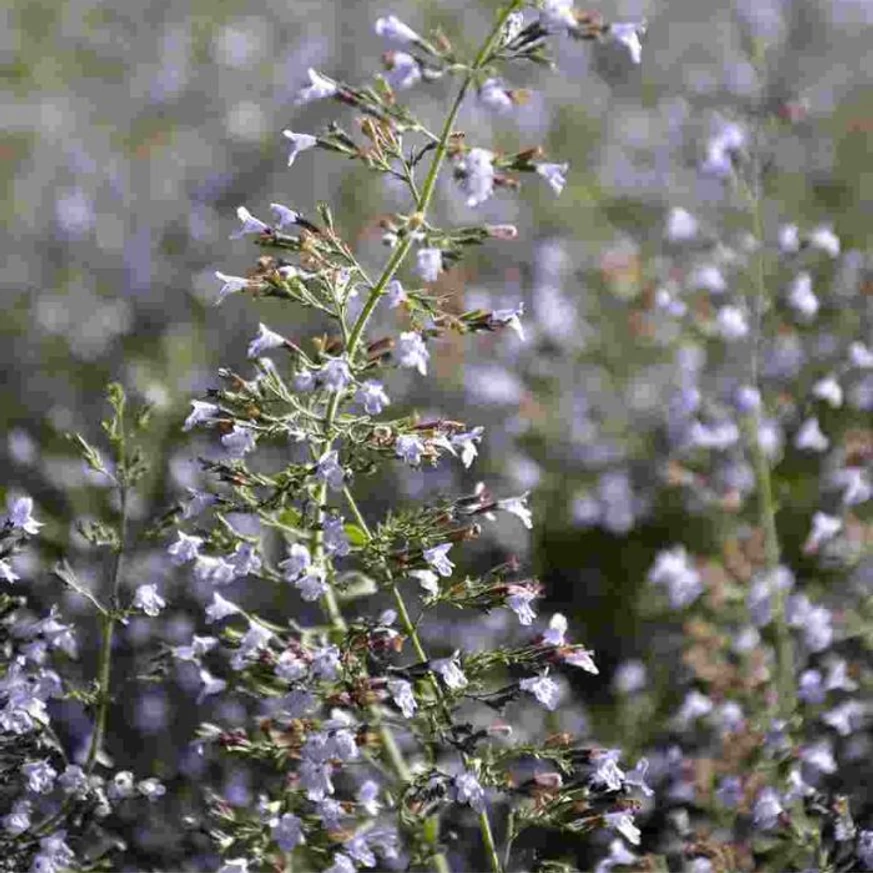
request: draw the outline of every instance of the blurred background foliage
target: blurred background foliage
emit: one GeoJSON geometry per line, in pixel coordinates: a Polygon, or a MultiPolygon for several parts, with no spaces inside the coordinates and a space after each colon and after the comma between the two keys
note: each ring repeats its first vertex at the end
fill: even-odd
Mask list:
{"type": "MultiPolygon", "coordinates": [[[[470,490],[481,477],[499,494],[532,489],[536,524],[530,544],[510,524],[476,546],[470,566],[514,551],[546,582],[549,605],[572,615],[580,638],[595,649],[604,674],[599,686],[586,675],[580,693],[605,731],[616,728],[605,706],[611,667],[652,643],[637,606],[653,554],[675,540],[718,549],[718,529],[662,485],[664,409],[677,378],[674,350],[648,326],[647,296],[673,267],[665,254],[664,217],[673,205],[692,211],[711,234],[736,241],[751,224],[724,182],[698,172],[710,123],[718,115],[741,118],[755,102],[776,113],[802,105],[802,118],[772,128],[774,162],[767,177],[765,223],[771,240],[780,222],[829,223],[864,267],[871,231],[873,118],[871,4],[862,0],[627,0],[598,6],[607,19],[649,19],[642,67],[631,67],[611,46],[561,42],[555,71],[521,68],[508,84],[530,89],[530,99],[509,117],[496,117],[469,100],[458,123],[470,143],[511,151],[542,143],[552,160],[571,162],[567,188],[557,200],[540,179],[526,179],[520,193],[501,192],[477,211],[466,209],[447,173],[437,211],[443,222],[516,222],[520,239],[486,246],[443,277],[438,290],[460,308],[526,306],[526,343],[504,334],[440,342],[432,358],[436,380],[391,375],[388,390],[396,405],[486,425],[481,461],[470,471],[386,471],[384,480],[360,483],[375,518],[389,507],[388,496],[470,490]]],[[[265,219],[274,200],[311,214],[316,199],[331,202],[339,225],[372,265],[384,257],[376,218],[407,205],[394,187],[329,153],[307,152],[288,170],[282,128],[315,133],[344,111],[333,104],[292,105],[309,66],[355,83],[375,70],[383,47],[371,28],[377,16],[394,12],[417,30],[438,26],[460,47],[476,42],[498,2],[337,2],[333,0],[149,0],[127,5],[97,0],[7,0],[2,9],[0,165],[3,237],[0,414],[5,485],[32,493],[46,521],[48,550],[88,562],[71,522],[110,509],[64,437],[76,429],[94,440],[107,382],[116,379],[157,408],[152,432],[153,474],[135,511],[140,519],[168,509],[198,478],[196,456],[207,449],[180,433],[189,400],[215,384],[219,364],[248,372],[243,353],[260,320],[298,340],[321,328],[296,309],[234,295],[217,309],[214,270],[242,276],[259,254],[253,246],[228,240],[240,203],[265,219]]],[[[171,754],[158,737],[168,723],[196,722],[188,697],[141,686],[122,702],[143,772],[171,754]]],[[[799,462],[783,469],[793,508],[780,517],[787,548],[797,554],[816,500],[817,470],[799,462]]],[[[436,126],[453,83],[442,81],[402,95],[436,126]]],[[[168,642],[191,633],[180,586],[172,592],[180,608],[157,623],[168,642]]],[[[135,655],[146,631],[132,622],[122,646],[135,655]]],[[[375,324],[375,332],[396,332],[402,322],[389,311],[375,324]]],[[[872,323],[863,311],[852,324],[869,341],[872,323]]],[[[46,578],[36,585],[48,604],[58,595],[46,578]]]]}

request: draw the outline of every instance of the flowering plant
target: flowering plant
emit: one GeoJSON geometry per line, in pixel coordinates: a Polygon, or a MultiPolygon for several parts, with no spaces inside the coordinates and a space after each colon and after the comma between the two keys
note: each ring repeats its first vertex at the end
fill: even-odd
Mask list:
{"type": "MultiPolygon", "coordinates": [[[[120,385],[110,387],[104,449],[78,434],[72,438],[88,470],[114,494],[104,519],[78,525],[83,542],[110,555],[104,583],[93,585],[68,561],[56,562],[53,576],[96,617],[100,643],[93,681],[76,667],[77,635],[56,605],[39,617],[17,590],[0,596],[0,762],[4,775],[0,869],[46,871],[140,868],[131,821],[170,800],[164,780],[117,767],[107,748],[122,691],[114,656],[120,629],[164,615],[179,577],[190,581],[199,625],[159,651],[134,681],[162,683],[172,674],[215,716],[199,725],[188,763],[185,864],[220,871],[406,869],[615,869],[768,870],[873,868],[873,832],[854,825],[859,787],[850,766],[869,750],[857,731],[864,722],[869,605],[862,595],[844,613],[829,607],[817,573],[851,571],[870,553],[869,525],[853,513],[870,499],[870,441],[829,414],[863,393],[873,353],[859,340],[832,348],[806,375],[779,367],[783,318],[810,333],[823,308],[815,282],[841,250],[832,228],[783,227],[774,246],[765,230],[762,207],[764,133],[724,119],[706,145],[702,169],[731,188],[750,227],[742,255],[732,259],[705,239],[692,212],[675,207],[666,217],[665,244],[686,287],[666,283],[643,303],[653,336],[685,362],[679,387],[668,404],[662,482],[714,520],[713,542],[663,543],[648,572],[652,617],[681,618],[683,632],[662,634],[665,649],[683,664],[656,687],[640,662],[625,663],[615,675],[618,721],[608,732],[625,749],[600,746],[570,728],[581,721],[567,688],[600,673],[592,651],[574,638],[564,614],[537,615],[545,587],[510,554],[478,573],[463,564],[463,547],[502,522],[533,529],[529,493],[494,495],[482,482],[461,497],[434,496],[372,512],[360,494],[383,467],[417,471],[476,462],[485,428],[442,415],[420,416],[406,408],[391,383],[428,376],[442,339],[508,330],[526,342],[524,302],[456,311],[444,293],[454,267],[476,247],[501,248],[520,236],[512,224],[444,225],[435,204],[442,183],[473,210],[527,176],[557,196],[567,184],[570,165],[536,147],[510,152],[472,143],[456,125],[465,100],[505,115],[528,97],[502,79],[522,63],[549,64],[548,43],[563,36],[608,44],[631,67],[642,62],[644,23],[608,22],[563,0],[505,2],[477,52],[457,50],[442,32],[420,33],[393,15],[378,18],[374,31],[389,44],[382,71],[369,85],[351,85],[310,69],[296,104],[329,99],[354,112],[354,133],[333,122],[320,134],[284,129],[289,167],[298,174],[314,149],[337,153],[388,179],[406,197],[406,206],[380,220],[382,255],[351,244],[326,202],[305,215],[300,204],[271,203],[268,223],[241,204],[233,240],[252,240],[261,254],[243,276],[216,270],[218,304],[232,295],[275,300],[296,319],[303,308],[323,330],[308,341],[263,323],[246,348],[248,373],[223,367],[218,385],[193,402],[182,430],[205,436],[200,487],[151,525],[138,524],[137,491],[147,472],[150,409],[132,410],[120,385]],[[796,453],[828,456],[828,512],[814,510],[794,564],[816,582],[801,584],[779,534],[777,486],[786,432],[796,453]],[[456,82],[447,116],[435,132],[402,98],[408,90],[456,82]],[[77,749],[52,725],[53,710],[69,704],[88,712],[87,741],[77,749]],[[155,541],[164,545],[156,573],[144,574],[131,555],[155,541]],[[239,772],[258,783],[254,803],[231,784],[239,772]],[[799,402],[779,392],[798,379],[808,399],[799,402]],[[767,291],[774,275],[786,279],[778,301],[767,291]],[[552,853],[546,834],[567,840],[552,853]]],[[[16,587],[26,565],[22,553],[42,529],[30,497],[13,497],[0,536],[0,579],[16,587]]]]}
{"type": "MultiPolygon", "coordinates": [[[[544,161],[540,148],[507,155],[469,144],[454,125],[463,100],[474,92],[485,106],[503,112],[521,97],[496,78],[502,67],[523,62],[547,63],[546,44],[558,32],[584,39],[616,40],[639,63],[641,26],[610,24],[550,0],[526,17],[517,0],[506,4],[476,55],[466,60],[443,35],[421,36],[392,15],[378,19],[375,31],[396,47],[385,55],[385,71],[366,87],[347,85],[312,70],[297,104],[330,98],[356,110],[364,146],[335,122],[320,136],[286,130],[290,166],[315,147],[343,154],[405,185],[411,208],[383,221],[387,258],[375,274],[345,241],[328,205],[320,203],[313,219],[281,203],[270,204],[276,220],[268,224],[240,205],[237,238],[252,237],[265,253],[245,278],[217,271],[220,303],[229,293],[274,298],[319,312],[330,332],[306,345],[263,325],[246,350],[257,371],[252,379],[223,369],[223,386],[194,403],[183,429],[206,428],[218,436],[224,455],[201,461],[215,486],[197,494],[158,527],[178,526],[167,553],[173,565],[192,568],[195,581],[211,596],[203,619],[208,631],[158,657],[157,669],[178,661],[192,666],[201,685],[198,701],[230,693],[253,702],[254,724],[230,729],[205,723],[198,734],[201,755],[218,750],[255,768],[263,789],[254,808],[235,809],[217,794],[207,798],[222,871],[295,867],[344,871],[373,866],[451,868],[451,854],[498,871],[513,863],[513,843],[528,829],[546,826],[581,833],[605,827],[636,841],[632,776],[617,775],[616,756],[582,744],[564,732],[543,741],[520,734],[495,714],[528,699],[552,712],[563,695],[557,677],[565,667],[598,673],[590,650],[567,639],[567,621],[555,614],[544,631],[504,646],[450,649],[428,636],[428,618],[440,609],[509,610],[529,629],[541,587],[511,559],[480,575],[459,575],[452,559],[461,544],[480,535],[481,525],[502,512],[531,528],[527,496],[493,497],[483,485],[466,497],[395,509],[381,520],[367,520],[354,497],[355,484],[386,462],[430,467],[456,459],[469,468],[484,430],[453,420],[384,415],[391,402],[382,379],[397,367],[427,375],[432,343],[443,335],[512,329],[523,338],[522,306],[452,313],[432,289],[469,247],[513,240],[514,225],[442,227],[430,213],[438,181],[447,164],[469,207],[481,205],[498,187],[517,188],[516,174],[535,173],[560,195],[569,165],[544,161]],[[445,77],[461,81],[442,128],[434,133],[401,101],[400,91],[445,77]],[[241,578],[253,587],[297,590],[293,613],[260,614],[218,590],[241,578]],[[403,308],[408,327],[395,338],[367,335],[377,309],[403,308]],[[470,810],[480,838],[467,847],[449,834],[446,821],[464,828],[470,810]],[[282,350],[291,364],[290,374],[266,355],[282,350]],[[399,278],[410,259],[419,282],[399,278]],[[495,834],[494,814],[500,814],[501,847],[495,834]]],[[[102,633],[97,679],[89,695],[70,689],[45,663],[55,647],[72,654],[73,634],[54,614],[24,631],[11,599],[4,606],[14,636],[30,640],[20,653],[13,646],[4,684],[4,730],[28,743],[11,754],[25,782],[4,822],[8,857],[35,870],[85,869],[124,849],[98,821],[135,793],[153,800],[165,790],[155,779],[136,782],[127,770],[105,777],[103,749],[111,700],[113,632],[133,614],[157,617],[167,605],[162,584],[146,583],[126,592],[130,493],[144,470],[143,455],[133,448],[148,420],[145,412],[128,428],[125,396],[117,386],[109,393],[114,415],[104,426],[113,453],[110,463],[82,436],[75,437],[88,468],[110,480],[118,492],[119,521],[82,529],[88,541],[115,554],[107,593],[94,595],[63,562],[55,573],[98,611],[102,633]],[[48,723],[45,700],[75,695],[94,711],[94,729],[82,764],[72,763],[48,723]],[[95,834],[109,841],[104,856],[87,853],[95,834]]],[[[39,529],[26,497],[11,505],[6,555],[39,529]]],[[[13,565],[3,560],[6,581],[16,581],[13,565]]]]}

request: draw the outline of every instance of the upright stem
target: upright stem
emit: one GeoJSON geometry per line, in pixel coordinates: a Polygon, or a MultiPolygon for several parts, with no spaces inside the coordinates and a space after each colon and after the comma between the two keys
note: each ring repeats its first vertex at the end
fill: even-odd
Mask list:
{"type": "MultiPolygon", "coordinates": [[[[416,201],[417,214],[423,219],[431,202],[440,170],[447,153],[449,140],[464,97],[479,71],[489,59],[509,17],[524,0],[511,0],[501,12],[490,35],[480,49],[472,65],[467,72],[443,125],[429,170],[416,201]]],[[[348,336],[344,353],[351,364],[361,342],[368,323],[389,283],[403,263],[413,244],[412,234],[407,234],[393,250],[383,271],[370,293],[348,336]]],[[[321,485],[317,491],[317,528],[312,539],[314,560],[319,564],[324,558],[324,546],[321,528],[325,519],[326,485],[321,485]]],[[[335,437],[335,423],[340,404],[340,392],[335,392],[330,398],[322,425],[324,451],[330,451],[335,437]]],[[[427,660],[423,647],[397,587],[392,586],[405,631],[412,641],[418,657],[427,660]]],[[[383,725],[381,729],[383,738],[386,742],[386,752],[399,777],[405,781],[409,778],[408,770],[388,727],[383,725]]],[[[487,812],[480,814],[480,827],[493,872],[499,873],[501,866],[496,851],[487,812]]],[[[330,588],[323,598],[323,607],[333,627],[343,631],[347,626],[333,592],[330,588]]],[[[449,869],[445,856],[439,853],[434,856],[434,863],[439,873],[448,873],[449,869]]],[[[363,529],[370,533],[347,488],[346,493],[363,529]]],[[[436,828],[432,828],[432,843],[436,842],[438,835],[436,828]]]]}
{"type": "Polygon", "coordinates": [[[124,451],[122,442],[119,449],[119,464],[120,524],[119,541],[110,580],[109,608],[101,617],[102,627],[100,657],[98,667],[98,708],[85,767],[86,772],[90,773],[94,768],[106,731],[109,705],[111,700],[110,690],[113,636],[119,606],[118,595],[127,544],[127,515],[128,491],[124,476],[124,451]]]}
{"type": "MultiPolygon", "coordinates": [[[[780,547],[776,522],[776,502],[774,497],[770,465],[760,442],[760,413],[756,409],[747,416],[746,426],[747,440],[754,470],[758,500],[759,521],[764,535],[765,572],[771,585],[774,604],[773,622],[776,651],[776,687],[778,698],[776,709],[780,718],[788,719],[796,708],[793,643],[786,616],[786,593],[779,585],[776,576],[780,561],[780,547]]],[[[758,387],[758,362],[764,309],[767,296],[762,208],[761,182],[756,150],[752,169],[754,190],[746,189],[751,208],[754,236],[759,247],[754,255],[753,279],[755,290],[755,329],[751,362],[751,377],[754,387],[758,387]]]]}

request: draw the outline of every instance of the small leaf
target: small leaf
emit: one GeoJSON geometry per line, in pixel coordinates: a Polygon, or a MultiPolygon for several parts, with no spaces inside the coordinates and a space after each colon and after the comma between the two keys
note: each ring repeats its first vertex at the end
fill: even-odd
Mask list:
{"type": "Polygon", "coordinates": [[[369,540],[363,530],[358,526],[352,523],[345,523],[344,529],[349,541],[353,546],[362,547],[366,545],[369,540]]]}

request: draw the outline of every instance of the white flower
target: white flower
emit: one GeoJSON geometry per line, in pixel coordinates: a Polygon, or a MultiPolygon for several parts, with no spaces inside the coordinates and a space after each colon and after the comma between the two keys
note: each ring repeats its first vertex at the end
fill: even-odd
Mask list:
{"type": "Polygon", "coordinates": [[[207,607],[205,612],[207,623],[211,624],[217,621],[221,621],[225,618],[240,612],[240,608],[214,591],[211,605],[207,607]]]}
{"type": "Polygon", "coordinates": [[[803,547],[803,551],[808,554],[816,552],[821,544],[835,537],[843,527],[843,519],[837,516],[832,516],[817,510],[813,515],[811,531],[803,547]]]}
{"type": "Polygon", "coordinates": [[[259,357],[265,352],[285,345],[286,341],[284,337],[272,331],[260,322],[259,327],[258,335],[249,343],[247,351],[247,357],[251,359],[259,357]]]}
{"type": "Polygon", "coordinates": [[[873,351],[869,350],[863,343],[854,340],[849,347],[849,357],[852,365],[861,369],[869,369],[873,368],[873,351]]]}
{"type": "Polygon", "coordinates": [[[746,133],[738,124],[732,122],[722,123],[718,131],[707,143],[707,157],[702,166],[703,171],[722,176],[729,176],[733,171],[734,165],[733,161],[734,157],[746,145],[746,133]]]}
{"type": "Polygon", "coordinates": [[[0,579],[12,584],[20,578],[14,571],[10,563],[5,559],[0,559],[0,579]]]}
{"type": "Polygon", "coordinates": [[[133,602],[133,607],[137,609],[141,609],[145,614],[151,617],[156,617],[166,605],[166,601],[159,595],[156,585],[152,584],[140,585],[136,590],[133,602]]]}
{"type": "Polygon", "coordinates": [[[291,143],[291,149],[288,160],[288,167],[292,166],[298,154],[317,145],[317,138],[311,134],[299,133],[295,133],[288,129],[284,129],[282,133],[291,143]]]}
{"type": "Polygon", "coordinates": [[[318,377],[325,389],[330,392],[338,392],[342,391],[354,380],[348,363],[344,357],[330,359],[324,366],[319,373],[318,377]]]}
{"type": "Polygon", "coordinates": [[[281,230],[287,226],[297,224],[301,215],[298,212],[278,203],[271,203],[269,207],[276,213],[278,220],[277,230],[281,230]]]}
{"type": "Polygon", "coordinates": [[[689,286],[696,288],[703,288],[711,293],[718,294],[723,293],[728,287],[722,272],[719,267],[713,264],[704,264],[696,267],[689,278],[689,286]]]}
{"type": "Polygon", "coordinates": [[[784,225],[780,228],[778,238],[778,244],[781,251],[786,254],[799,252],[800,244],[799,232],[797,225],[791,224],[789,225],[784,225]]]}
{"type": "Polygon", "coordinates": [[[396,438],[395,445],[395,454],[405,462],[411,465],[416,466],[420,463],[422,455],[425,450],[424,444],[418,435],[401,435],[396,438]]]}
{"type": "Polygon", "coordinates": [[[224,558],[201,555],[197,555],[194,570],[194,576],[198,581],[211,583],[219,586],[228,584],[236,578],[237,574],[236,567],[224,558]]]}
{"type": "MultiPolygon", "coordinates": [[[[376,816],[381,808],[381,804],[378,800],[378,796],[380,788],[378,783],[373,780],[367,780],[362,783],[356,795],[356,799],[358,803],[367,814],[372,817],[376,816]]],[[[391,680],[389,680],[389,688],[391,684],[391,680]]],[[[411,714],[405,717],[410,718],[411,714]]]]}
{"type": "Polygon", "coordinates": [[[508,92],[503,86],[501,80],[494,78],[489,78],[482,85],[479,91],[479,98],[484,105],[493,110],[499,112],[505,112],[511,110],[514,106],[513,100],[508,92]]]}
{"type": "Polygon", "coordinates": [[[529,492],[526,492],[520,496],[509,498],[497,501],[497,508],[516,516],[528,530],[532,529],[532,514],[527,504],[529,497],[529,492]]]}
{"type": "Polygon", "coordinates": [[[729,342],[743,338],[749,334],[749,327],[744,312],[736,306],[724,306],[719,309],[716,320],[717,328],[723,339],[729,342]]]}
{"type": "Polygon", "coordinates": [[[640,845],[641,831],[635,825],[631,814],[624,812],[613,812],[604,814],[605,822],[607,826],[615,830],[623,836],[634,845],[640,845]]]}
{"type": "Polygon", "coordinates": [[[385,77],[391,87],[397,90],[407,89],[415,85],[421,78],[421,68],[418,62],[414,57],[403,51],[393,51],[386,54],[386,61],[387,73],[385,77]]]}
{"type": "Polygon", "coordinates": [[[842,388],[834,375],[830,375],[818,381],[813,385],[812,392],[813,396],[828,403],[833,408],[838,408],[842,406],[843,400],[843,392],[842,388]]]}
{"type": "Polygon", "coordinates": [[[351,858],[344,853],[336,852],[333,858],[334,863],[328,868],[326,868],[325,873],[356,873],[356,868],[351,858]]]}
{"type": "Polygon", "coordinates": [[[137,791],[144,797],[149,800],[154,800],[166,794],[166,787],[158,780],[154,778],[147,778],[137,783],[137,791]]]}
{"type": "Polygon", "coordinates": [[[509,586],[510,592],[506,599],[506,605],[517,615],[519,622],[522,626],[529,626],[537,616],[530,604],[535,600],[537,596],[535,592],[528,588],[517,586],[509,586]]]}
{"type": "Polygon", "coordinates": [[[228,859],[216,873],[249,873],[249,863],[248,859],[242,858],[228,859]]]}
{"type": "Polygon", "coordinates": [[[395,279],[389,282],[386,287],[385,292],[388,302],[389,308],[396,308],[409,299],[400,281],[395,279]]]}
{"type": "Polygon", "coordinates": [[[560,647],[565,645],[565,635],[568,627],[568,623],[566,617],[560,613],[556,613],[552,617],[549,624],[549,628],[543,633],[543,643],[556,647],[560,647]]]}
{"type": "Polygon", "coordinates": [[[799,450],[809,450],[815,452],[823,452],[827,450],[830,444],[829,439],[822,433],[818,418],[812,417],[804,421],[795,436],[794,443],[795,447],[799,450]]]}
{"type": "Polygon", "coordinates": [[[873,487],[864,469],[860,467],[850,467],[837,471],[833,474],[832,481],[835,486],[843,489],[842,502],[848,506],[858,505],[865,502],[873,497],[873,487]]]}
{"type": "Polygon", "coordinates": [[[687,693],[678,713],[676,715],[676,721],[681,727],[686,727],[691,723],[700,719],[711,713],[714,706],[712,700],[708,697],[693,689],[687,693]]]}
{"type": "Polygon", "coordinates": [[[325,518],[323,524],[323,534],[325,550],[330,554],[340,557],[347,555],[349,552],[350,546],[348,537],[345,531],[345,524],[342,516],[331,515],[325,518]]]}
{"type": "Polygon", "coordinates": [[[226,563],[233,567],[236,575],[242,576],[257,573],[262,568],[262,561],[255,545],[247,542],[239,542],[226,563]]]}
{"type": "Polygon", "coordinates": [[[177,531],[177,541],[169,546],[167,550],[173,564],[179,566],[196,559],[199,555],[198,549],[204,541],[201,537],[187,535],[182,531],[177,531]]]}
{"type": "Polygon", "coordinates": [[[300,591],[301,597],[304,601],[310,602],[318,600],[327,593],[328,587],[325,578],[325,572],[323,568],[317,567],[310,567],[305,574],[295,581],[295,587],[300,591]]]}
{"type": "Polygon", "coordinates": [[[310,552],[307,546],[301,543],[294,543],[288,550],[289,557],[278,565],[283,571],[285,578],[291,582],[307,571],[311,565],[311,557],[310,552]]]}
{"type": "Polygon", "coordinates": [[[237,208],[237,215],[239,219],[243,224],[242,228],[235,233],[231,235],[230,239],[238,239],[248,234],[258,234],[271,232],[271,228],[266,224],[253,216],[244,205],[237,208]]]}
{"type": "Polygon", "coordinates": [[[640,37],[645,33],[646,27],[645,23],[641,22],[635,23],[614,23],[609,26],[609,34],[613,39],[627,48],[634,64],[641,64],[641,58],[642,46],[640,37]]]}
{"type": "Polygon", "coordinates": [[[448,551],[452,548],[452,543],[445,543],[424,550],[423,554],[426,561],[443,577],[448,577],[452,575],[454,565],[447,556],[448,551]]]}
{"type": "Polygon", "coordinates": [[[439,593],[439,576],[431,570],[423,569],[418,570],[413,570],[409,571],[409,576],[419,582],[420,586],[428,593],[434,596],[439,593]]]}
{"type": "Polygon", "coordinates": [[[337,93],[338,88],[336,83],[320,74],[312,68],[308,68],[307,74],[311,84],[300,91],[295,101],[298,105],[302,105],[312,101],[330,97],[337,93]]]}
{"type": "Polygon", "coordinates": [[[595,873],[606,873],[617,866],[633,866],[639,858],[624,847],[624,843],[619,839],[615,839],[611,841],[609,848],[609,856],[601,861],[596,868],[595,873]]]}
{"type": "Polygon", "coordinates": [[[566,181],[566,177],[569,167],[569,163],[538,163],[535,168],[537,173],[546,180],[556,195],[560,195],[565,187],[566,181]]]}
{"type": "Polygon", "coordinates": [[[454,794],[456,802],[469,805],[478,812],[482,812],[485,808],[485,795],[484,790],[475,775],[469,771],[455,776],[454,783],[454,794]]]}
{"type": "Polygon", "coordinates": [[[232,457],[239,458],[254,450],[256,446],[256,435],[254,430],[249,426],[235,424],[231,433],[221,436],[221,443],[232,457]]]}
{"type": "Polygon", "coordinates": [[[753,821],[756,827],[766,830],[771,830],[777,826],[780,815],[784,812],[778,793],[772,787],[765,787],[760,793],[754,805],[753,812],[753,821]]]}
{"type": "Polygon", "coordinates": [[[698,223],[694,216],[686,210],[679,207],[675,207],[668,213],[665,233],[667,240],[672,243],[676,243],[688,241],[694,238],[698,231],[698,223]]]}
{"type": "Polygon", "coordinates": [[[524,303],[521,301],[515,309],[504,309],[496,310],[491,313],[491,321],[500,325],[507,326],[516,332],[520,339],[524,341],[525,337],[520,319],[524,312],[524,303]]]}
{"type": "Polygon", "coordinates": [[[26,496],[9,500],[9,514],[7,523],[11,525],[13,529],[19,529],[32,536],[37,535],[43,523],[37,521],[32,517],[33,505],[32,497],[26,496]]]}
{"type": "Polygon", "coordinates": [[[618,762],[621,756],[621,751],[617,749],[604,750],[595,758],[596,768],[590,777],[591,785],[601,786],[610,791],[618,791],[625,785],[626,773],[619,767],[618,762]]]}
{"type": "Polygon", "coordinates": [[[467,206],[474,207],[480,204],[489,198],[493,192],[494,180],[493,153],[485,149],[474,147],[459,159],[457,166],[461,179],[462,190],[468,195],[466,202],[467,206]]]}
{"type": "Polygon", "coordinates": [[[385,406],[389,405],[390,401],[382,385],[378,381],[372,380],[367,380],[359,386],[354,399],[363,406],[367,414],[374,415],[380,414],[385,406]]]}
{"type": "Polygon", "coordinates": [[[334,680],[339,673],[340,665],[340,655],[339,648],[335,645],[328,645],[314,651],[312,657],[312,672],[316,677],[328,680],[334,680]]]}
{"type": "Polygon", "coordinates": [[[378,18],[374,27],[376,34],[384,38],[403,43],[419,43],[423,40],[419,34],[393,15],[386,16],[378,18]]]}
{"type": "Polygon", "coordinates": [[[704,590],[699,574],[691,562],[684,547],[679,545],[671,549],[661,551],[649,571],[647,580],[652,584],[666,586],[672,608],[681,609],[695,601],[704,590]]]}
{"type": "Polygon", "coordinates": [[[829,226],[821,225],[813,230],[809,236],[809,243],[814,247],[824,251],[835,259],[840,253],[840,240],[829,226]]]}
{"type": "Polygon", "coordinates": [[[519,684],[521,690],[527,691],[533,695],[546,709],[552,711],[557,707],[561,695],[560,688],[556,682],[546,675],[522,679],[519,684]]]}
{"type": "Polygon", "coordinates": [[[210,421],[220,413],[219,407],[214,404],[196,400],[191,400],[192,411],[186,419],[183,426],[183,431],[189,431],[198,424],[210,421]]]}
{"type": "Polygon", "coordinates": [[[401,333],[396,343],[395,354],[398,363],[401,367],[417,369],[422,376],[426,375],[429,353],[423,339],[419,333],[410,331],[401,333]]]}
{"type": "Polygon", "coordinates": [[[451,437],[450,444],[453,449],[460,450],[460,455],[461,461],[465,468],[469,468],[479,453],[476,444],[481,441],[483,430],[485,429],[481,426],[476,426],[472,431],[464,433],[456,434],[451,437]]]}
{"type": "Polygon", "coordinates": [[[10,812],[1,819],[5,831],[11,836],[16,836],[23,833],[29,829],[31,825],[31,819],[30,815],[32,808],[31,802],[25,799],[19,799],[13,805],[10,812]]]}
{"type": "Polygon", "coordinates": [[[577,21],[573,4],[573,0],[544,0],[541,9],[541,22],[545,27],[554,29],[561,28],[573,28],[577,25],[577,21]]]}
{"type": "Polygon", "coordinates": [[[337,450],[331,450],[324,453],[318,460],[315,472],[315,476],[318,481],[327,484],[331,489],[336,491],[342,489],[345,478],[345,472],[341,464],[339,463],[337,450]]]}
{"type": "Polygon", "coordinates": [[[440,675],[448,688],[454,690],[459,690],[464,688],[468,685],[468,681],[461,669],[457,661],[458,653],[456,653],[450,658],[440,659],[430,662],[431,668],[440,675]]]}
{"type": "Polygon", "coordinates": [[[421,278],[426,282],[436,282],[443,269],[443,258],[442,251],[437,248],[422,248],[417,251],[417,262],[416,271],[421,278]]]}
{"type": "Polygon", "coordinates": [[[412,686],[408,681],[400,679],[388,679],[388,689],[394,702],[398,707],[406,718],[412,718],[417,707],[417,703],[414,696],[412,686]]]}
{"type": "Polygon", "coordinates": [[[27,789],[32,792],[40,794],[52,791],[57,774],[56,770],[53,768],[47,759],[40,760],[26,763],[21,767],[21,771],[27,781],[27,789]]]}
{"type": "Polygon", "coordinates": [[[219,271],[215,271],[214,276],[223,283],[216,301],[216,305],[220,304],[229,294],[241,291],[250,285],[248,278],[227,275],[219,271]]]}
{"type": "Polygon", "coordinates": [[[795,277],[788,291],[787,302],[802,320],[807,321],[814,317],[819,311],[819,302],[812,290],[812,278],[808,272],[801,272],[795,277]]]}
{"type": "Polygon", "coordinates": [[[278,819],[273,819],[270,823],[271,830],[273,838],[283,852],[291,852],[297,846],[306,843],[302,821],[296,816],[290,813],[285,813],[278,819]]]}
{"type": "Polygon", "coordinates": [[[844,701],[821,716],[821,720],[845,737],[851,735],[865,715],[864,705],[858,701],[849,699],[844,701]]]}
{"type": "Polygon", "coordinates": [[[209,636],[202,637],[194,634],[190,645],[174,647],[173,654],[177,659],[194,663],[199,663],[200,658],[215,647],[219,643],[215,637],[209,636]]]}

